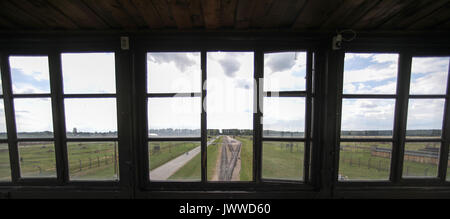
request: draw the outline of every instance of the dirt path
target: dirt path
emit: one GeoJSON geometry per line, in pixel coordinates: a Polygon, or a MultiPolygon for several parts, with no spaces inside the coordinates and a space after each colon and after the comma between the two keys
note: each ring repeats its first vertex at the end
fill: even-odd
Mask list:
{"type": "MultiPolygon", "coordinates": [[[[193,158],[201,151],[201,147],[199,146],[169,161],[155,169],[151,171],[150,172],[150,179],[153,180],[166,180],[177,171],[193,158]]],[[[207,147],[208,146],[215,141],[218,137],[218,136],[208,142],[207,143],[207,147]]]]}

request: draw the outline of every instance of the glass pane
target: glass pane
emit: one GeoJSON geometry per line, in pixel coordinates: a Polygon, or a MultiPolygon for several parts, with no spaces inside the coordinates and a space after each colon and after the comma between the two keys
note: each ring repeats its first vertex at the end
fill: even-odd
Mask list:
{"type": "Polygon", "coordinates": [[[425,58],[421,57],[413,57],[412,61],[411,74],[410,94],[445,94],[446,92],[448,76],[449,66],[449,57],[429,57],[425,58]]]}
{"type": "Polygon", "coordinates": [[[343,94],[396,94],[396,88],[398,64],[398,54],[387,54],[365,53],[346,53],[344,63],[344,77],[343,94]]]}
{"type": "Polygon", "coordinates": [[[20,165],[21,177],[27,178],[30,177],[56,177],[56,169],[55,150],[53,142],[19,142],[18,146],[19,152],[20,165]]]}
{"type": "Polygon", "coordinates": [[[8,144],[4,143],[0,143],[0,182],[11,181],[11,172],[9,155],[8,144]]]}
{"type": "Polygon", "coordinates": [[[342,104],[341,137],[345,138],[378,137],[392,137],[394,120],[395,104],[395,99],[343,99],[342,104]]]}
{"type": "Polygon", "coordinates": [[[64,93],[68,94],[79,93],[77,94],[90,93],[116,93],[115,74],[115,53],[63,53],[61,56],[64,93]]]}
{"type": "Polygon", "coordinates": [[[67,144],[69,164],[69,176],[71,180],[118,180],[119,172],[119,159],[117,142],[68,142],[67,144]]]}
{"type": "Polygon", "coordinates": [[[263,137],[304,137],[305,117],[305,98],[283,97],[279,98],[275,97],[265,97],[263,105],[263,116],[262,120],[263,124],[263,137]]]}
{"type": "Polygon", "coordinates": [[[207,87],[207,115],[208,139],[217,142],[208,147],[208,155],[209,153],[207,170],[208,174],[208,180],[215,181],[249,181],[253,180],[253,145],[252,141],[253,129],[253,75],[254,73],[253,52],[209,52],[207,55],[207,76],[208,80],[207,87]],[[217,138],[219,134],[221,137],[217,138]]]}
{"type": "Polygon", "coordinates": [[[391,156],[392,150],[392,142],[341,142],[340,144],[339,169],[338,180],[342,181],[349,180],[388,180],[390,173],[391,156]]]}
{"type": "Polygon", "coordinates": [[[407,128],[406,135],[408,138],[423,137],[428,137],[437,138],[441,136],[442,124],[444,112],[445,99],[410,99],[408,107],[407,128]]]}
{"type": "Polygon", "coordinates": [[[304,162],[304,142],[264,142],[262,156],[263,154],[262,163],[262,177],[266,179],[275,179],[298,180],[303,180],[304,162]]]}
{"type": "Polygon", "coordinates": [[[149,158],[150,180],[156,181],[160,180],[165,181],[169,180],[186,181],[197,181],[201,180],[201,155],[200,142],[149,142],[148,146],[149,158]]]}
{"type": "Polygon", "coordinates": [[[0,137],[1,139],[5,139],[7,138],[6,121],[4,107],[4,102],[2,98],[0,98],[0,137]]]}
{"type": "Polygon", "coordinates": [[[64,99],[65,107],[66,125],[67,137],[70,138],[103,137],[117,137],[117,124],[116,101],[115,99],[107,98],[87,98],[82,99],[64,99]]]}
{"type": "Polygon", "coordinates": [[[200,137],[201,111],[201,97],[177,97],[175,98],[148,98],[148,117],[149,137],[200,137]]]}
{"type": "Polygon", "coordinates": [[[439,161],[440,147],[441,143],[437,142],[419,142],[421,143],[413,142],[407,142],[405,145],[404,159],[403,170],[403,177],[437,177],[439,161]]]}
{"type": "Polygon", "coordinates": [[[46,93],[50,93],[49,72],[48,57],[44,56],[10,56],[9,59],[10,64],[12,85],[14,94],[46,93]]]}
{"type": "Polygon", "coordinates": [[[172,93],[195,92],[201,92],[201,71],[200,52],[156,52],[154,53],[147,53],[147,75],[148,93],[172,93]]]}
{"type": "Polygon", "coordinates": [[[14,100],[15,116],[16,118],[17,134],[19,138],[53,138],[53,124],[52,119],[51,98],[16,98],[14,100]]]}
{"type": "Polygon", "coordinates": [[[264,91],[297,91],[306,89],[306,52],[282,52],[280,53],[270,53],[264,54],[264,91]]]}

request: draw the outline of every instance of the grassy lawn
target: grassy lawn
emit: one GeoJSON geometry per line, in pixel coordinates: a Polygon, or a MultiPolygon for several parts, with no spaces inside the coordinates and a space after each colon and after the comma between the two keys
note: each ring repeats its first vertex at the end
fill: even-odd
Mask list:
{"type": "MultiPolygon", "coordinates": [[[[192,159],[171,176],[170,175],[169,180],[201,180],[201,152],[192,159]]],[[[208,180],[211,180],[215,170],[215,167],[218,154],[218,151],[223,140],[223,137],[220,137],[214,141],[213,144],[207,147],[207,174],[208,180]]]]}
{"type": "Polygon", "coordinates": [[[237,137],[236,139],[240,141],[241,141],[242,145],[241,152],[240,156],[241,160],[240,181],[252,181],[253,179],[253,173],[252,175],[253,169],[253,141],[252,136],[245,136],[243,137],[237,137]]]}
{"type": "Polygon", "coordinates": [[[21,142],[18,147],[19,151],[20,167],[22,177],[56,177],[56,167],[55,150],[54,146],[52,142],[21,142]]]}
{"type": "Polygon", "coordinates": [[[263,145],[262,172],[262,177],[270,179],[279,179],[302,180],[303,176],[304,145],[302,142],[264,142],[263,145]],[[289,145],[292,144],[292,147],[289,145]]]}
{"type": "Polygon", "coordinates": [[[114,162],[118,162],[118,151],[117,143],[113,142],[72,142],[68,143],[68,147],[69,169],[70,179],[75,180],[114,180],[118,179],[118,164],[114,166],[114,162]],[[115,159],[114,155],[117,156],[115,159]]]}
{"type": "Polygon", "coordinates": [[[200,146],[200,142],[149,142],[149,166],[150,170],[152,170],[177,157],[188,151],[193,149],[198,146],[200,146]],[[156,150],[157,146],[161,147],[158,151],[157,148],[156,150]]]}
{"type": "MultiPolygon", "coordinates": [[[[353,143],[348,143],[346,142],[341,144],[339,167],[339,174],[351,180],[389,180],[391,159],[377,156],[372,156],[371,151],[371,147],[386,148],[392,149],[391,143],[379,143],[369,142],[359,143],[361,142],[353,143]]],[[[403,176],[437,176],[437,165],[433,164],[421,163],[408,160],[404,160],[403,176]]],[[[439,143],[408,143],[404,149],[408,151],[418,151],[426,147],[424,146],[439,147],[439,143]]]]}
{"type": "Polygon", "coordinates": [[[8,144],[0,144],[0,181],[11,181],[11,175],[10,162],[9,157],[8,144]]]}

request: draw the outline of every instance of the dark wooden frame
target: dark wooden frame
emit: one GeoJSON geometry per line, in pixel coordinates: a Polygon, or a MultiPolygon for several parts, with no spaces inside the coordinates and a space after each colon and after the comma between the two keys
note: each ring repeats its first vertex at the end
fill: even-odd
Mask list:
{"type": "MultiPolygon", "coordinates": [[[[408,197],[412,198],[423,197],[450,197],[450,182],[431,183],[426,180],[387,183],[367,182],[337,183],[336,179],[338,155],[337,151],[338,127],[338,88],[335,82],[339,80],[342,69],[343,52],[397,52],[411,57],[422,55],[429,56],[450,55],[449,34],[409,33],[400,34],[390,33],[361,33],[353,42],[343,42],[343,50],[334,51],[330,48],[332,33],[256,31],[230,32],[212,32],[197,33],[193,32],[179,33],[168,32],[142,33],[73,33],[65,35],[55,33],[5,33],[0,38],[0,62],[3,82],[9,80],[5,73],[7,54],[46,54],[50,57],[57,56],[62,52],[84,52],[113,51],[116,55],[116,80],[118,128],[120,181],[115,184],[90,182],[65,183],[33,182],[21,184],[16,181],[0,184],[0,197],[19,198],[41,197],[52,198],[62,197],[83,198],[91,197],[104,198],[307,198],[408,197]],[[178,188],[179,184],[160,184],[148,189],[142,169],[146,164],[141,151],[148,133],[143,133],[142,115],[146,113],[140,100],[145,98],[146,88],[139,83],[143,79],[145,62],[142,55],[149,47],[153,50],[179,51],[250,50],[255,52],[255,59],[261,59],[264,51],[309,50],[314,60],[311,65],[314,72],[311,84],[314,91],[311,107],[311,149],[310,175],[308,184],[269,182],[256,184],[228,183],[212,183],[206,187],[202,184],[190,187],[178,188]],[[130,36],[130,50],[124,50],[120,48],[120,36],[130,36]]],[[[15,113],[5,106],[12,96],[4,91],[5,111],[7,119],[8,139],[0,142],[14,142],[14,128],[11,120],[15,113]]],[[[448,152],[450,123],[450,110],[448,94],[446,98],[444,127],[443,131],[444,141],[442,153],[448,152]]],[[[50,61],[50,72],[60,72],[60,67],[53,57],[50,61]]],[[[263,65],[255,63],[255,78],[261,78],[263,65]]],[[[10,159],[12,163],[17,162],[15,147],[10,147],[10,159]]],[[[401,72],[406,71],[408,58],[403,58],[401,72]]],[[[254,135],[254,143],[260,145],[263,137],[254,135]]],[[[402,110],[396,108],[396,117],[405,116],[402,110]]],[[[53,120],[57,125],[54,131],[61,130],[61,121],[53,120]]],[[[254,119],[254,124],[260,124],[258,114],[254,119]]],[[[254,157],[260,156],[261,151],[256,148],[254,157]]],[[[11,167],[13,176],[18,171],[14,166],[11,167]]],[[[394,147],[399,158],[401,148],[394,147]]],[[[401,133],[395,132],[399,137],[395,139],[401,140],[401,133]]],[[[12,89],[5,84],[3,90],[12,89]]],[[[56,100],[62,100],[62,96],[56,96],[56,100]]],[[[443,158],[440,163],[446,162],[448,158],[443,158]]],[[[55,86],[51,90],[63,89],[55,86]]],[[[57,101],[53,106],[62,103],[57,101]]],[[[397,126],[396,130],[403,129],[397,126]]],[[[52,111],[59,114],[63,112],[52,111]]]]}

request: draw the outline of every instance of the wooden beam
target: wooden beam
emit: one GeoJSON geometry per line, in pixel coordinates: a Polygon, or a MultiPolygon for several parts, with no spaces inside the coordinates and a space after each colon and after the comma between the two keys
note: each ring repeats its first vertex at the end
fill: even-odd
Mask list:
{"type": "Polygon", "coordinates": [[[379,27],[381,29],[405,29],[417,21],[423,18],[437,10],[445,5],[448,1],[425,0],[421,0],[416,2],[415,4],[411,4],[407,5],[404,9],[397,13],[397,15],[379,27]]]}
{"type": "Polygon", "coordinates": [[[426,16],[419,20],[415,22],[410,26],[407,28],[412,30],[427,29],[432,29],[444,24],[450,19],[450,2],[447,2],[444,6],[436,10],[432,13],[430,15],[426,16]]]}
{"type": "Polygon", "coordinates": [[[46,25],[42,20],[38,19],[31,15],[27,12],[13,4],[9,1],[3,0],[4,1],[0,1],[0,14],[7,19],[13,21],[18,24],[19,24],[21,28],[34,29],[39,29],[44,28],[47,26],[46,25]]]}
{"type": "Polygon", "coordinates": [[[220,2],[221,6],[220,17],[220,22],[222,27],[234,27],[235,23],[236,16],[236,12],[238,0],[221,0],[220,2]]]}
{"type": "Polygon", "coordinates": [[[344,0],[340,6],[334,10],[330,16],[322,23],[321,28],[328,29],[333,29],[340,28],[338,29],[348,28],[359,18],[380,1],[374,0],[369,1],[365,0],[344,0]]]}
{"type": "Polygon", "coordinates": [[[292,27],[295,29],[315,29],[319,28],[323,21],[330,17],[334,10],[343,4],[343,0],[330,1],[326,0],[315,0],[313,1],[309,0],[304,6],[292,27]]]}
{"type": "Polygon", "coordinates": [[[169,6],[166,0],[152,0],[153,6],[156,10],[159,16],[162,21],[163,25],[163,27],[168,28],[172,27],[176,27],[176,23],[171,12],[169,8],[169,6]]]}
{"type": "Polygon", "coordinates": [[[74,23],[71,19],[67,17],[54,7],[46,1],[44,0],[29,1],[25,0],[15,0],[11,1],[16,7],[20,8],[24,11],[32,16],[34,16],[45,23],[47,28],[50,29],[56,28],[61,29],[59,28],[66,29],[77,29],[78,25],[74,23]]]}
{"type": "Polygon", "coordinates": [[[235,24],[235,28],[240,29],[244,29],[249,27],[251,22],[252,15],[255,9],[255,8],[259,1],[257,0],[246,0],[242,1],[238,1],[236,12],[235,24]]]}
{"type": "Polygon", "coordinates": [[[375,6],[369,11],[352,26],[352,28],[357,29],[363,29],[365,30],[370,29],[374,29],[378,27],[393,17],[409,3],[411,3],[407,1],[382,1],[375,6]]]}
{"type": "Polygon", "coordinates": [[[220,21],[219,17],[220,13],[220,0],[202,0],[202,6],[205,24],[205,28],[212,29],[220,27],[220,21]]]}
{"type": "Polygon", "coordinates": [[[48,0],[49,3],[64,14],[77,24],[80,28],[93,29],[106,29],[110,27],[104,22],[89,8],[80,0],[63,1],[59,0],[48,0]]]}
{"type": "Polygon", "coordinates": [[[83,0],[84,3],[95,12],[96,15],[100,17],[105,21],[113,28],[136,29],[137,25],[129,15],[123,10],[123,6],[116,0],[83,0]]]}
{"type": "Polygon", "coordinates": [[[139,14],[146,23],[149,28],[160,28],[164,26],[164,24],[161,18],[153,5],[151,1],[134,0],[130,0],[135,6],[139,14]]]}
{"type": "Polygon", "coordinates": [[[192,23],[190,14],[189,9],[190,1],[184,0],[168,0],[169,7],[172,13],[174,19],[178,28],[181,29],[187,29],[192,28],[193,24],[192,23]]]}

